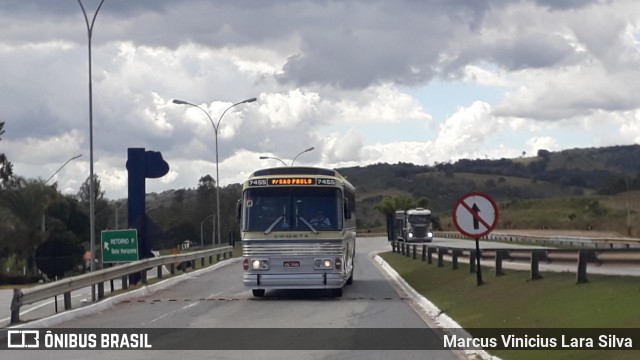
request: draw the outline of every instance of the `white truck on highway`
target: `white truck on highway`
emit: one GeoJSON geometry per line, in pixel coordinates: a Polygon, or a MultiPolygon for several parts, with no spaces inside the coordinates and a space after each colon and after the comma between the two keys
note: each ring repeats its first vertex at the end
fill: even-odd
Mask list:
{"type": "Polygon", "coordinates": [[[409,242],[431,242],[433,238],[433,234],[431,214],[430,210],[422,208],[417,208],[413,209],[396,211],[395,226],[397,239],[402,241],[409,242]]]}

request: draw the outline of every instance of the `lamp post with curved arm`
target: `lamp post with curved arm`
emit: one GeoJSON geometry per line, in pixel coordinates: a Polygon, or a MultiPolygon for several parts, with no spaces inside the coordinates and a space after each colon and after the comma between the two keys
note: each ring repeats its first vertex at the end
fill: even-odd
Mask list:
{"type": "Polygon", "coordinates": [[[46,180],[45,179],[44,184],[46,184],[58,173],[70,162],[73,160],[78,158],[82,156],[82,154],[75,156],[70,158],[61,166],[46,180]]]}
{"type": "Polygon", "coordinates": [[[296,155],[293,159],[291,163],[291,165],[292,167],[294,163],[297,158],[304,153],[309,152],[315,149],[315,147],[311,147],[309,148],[304,150],[296,155]]]}
{"type": "MultiPolygon", "coordinates": [[[[90,23],[86,12],[81,0],[77,0],[78,3],[83,13],[87,29],[88,39],[88,58],[89,68],[88,66],[89,80],[88,84],[89,90],[89,122],[90,158],[90,175],[89,173],[90,183],[89,189],[90,191],[90,197],[89,201],[90,205],[90,246],[91,258],[90,271],[94,272],[95,268],[95,194],[94,164],[93,157],[93,117],[92,94],[92,64],[91,49],[93,29],[97,15],[105,0],[101,0],[96,10],[90,23]]],[[[92,301],[95,301],[95,284],[92,288],[92,301]]]]}
{"type": "Polygon", "coordinates": [[[215,142],[216,164],[216,204],[217,212],[216,210],[217,224],[217,238],[220,243],[221,241],[221,234],[220,211],[219,181],[219,166],[218,143],[218,132],[220,123],[223,117],[227,111],[236,106],[239,105],[256,101],[256,98],[250,98],[233,104],[223,111],[216,124],[213,120],[210,115],[206,110],[199,106],[189,102],[182,100],[174,99],[172,102],[179,105],[187,105],[198,108],[207,116],[211,123],[214,129],[215,135],[215,142]]]}
{"type": "MultiPolygon", "coordinates": [[[[47,179],[42,183],[45,185],[71,161],[78,158],[82,156],[82,154],[78,155],[70,158],[61,166],[47,179]]],[[[46,229],[45,220],[45,215],[43,211],[41,228],[43,233],[46,229]]]]}
{"type": "Polygon", "coordinates": [[[267,159],[271,159],[280,161],[286,168],[287,164],[281,159],[276,157],[264,156],[260,156],[259,159],[263,160],[267,159]]]}
{"type": "MultiPolygon", "coordinates": [[[[203,219],[200,223],[201,248],[204,248],[204,231],[203,224],[207,219],[212,218],[213,223],[214,221],[213,227],[215,227],[215,219],[213,218],[215,214],[209,214],[208,216],[203,219]]],[[[215,233],[212,233],[212,237],[214,234],[215,233]]],[[[213,239],[212,242],[213,244],[213,239]]]]}

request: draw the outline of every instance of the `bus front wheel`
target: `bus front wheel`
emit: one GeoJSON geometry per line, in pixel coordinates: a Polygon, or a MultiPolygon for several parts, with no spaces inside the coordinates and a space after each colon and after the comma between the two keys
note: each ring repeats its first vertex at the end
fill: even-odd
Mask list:
{"type": "Polygon", "coordinates": [[[353,283],[353,271],[352,273],[348,279],[347,278],[346,285],[352,285],[353,283]]]}

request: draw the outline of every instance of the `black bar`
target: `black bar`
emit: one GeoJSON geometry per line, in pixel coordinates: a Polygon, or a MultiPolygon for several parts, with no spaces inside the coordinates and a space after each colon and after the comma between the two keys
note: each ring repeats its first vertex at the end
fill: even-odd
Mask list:
{"type": "Polygon", "coordinates": [[[480,238],[475,238],[476,244],[476,270],[477,286],[479,286],[483,284],[482,276],[481,271],[481,255],[479,242],[480,238]]]}

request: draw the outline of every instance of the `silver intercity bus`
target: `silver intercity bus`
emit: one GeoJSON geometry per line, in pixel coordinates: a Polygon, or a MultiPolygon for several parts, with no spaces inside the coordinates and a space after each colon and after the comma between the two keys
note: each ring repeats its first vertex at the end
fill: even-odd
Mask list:
{"type": "Polygon", "coordinates": [[[337,172],[329,169],[308,167],[280,167],[255,171],[244,184],[242,197],[239,203],[239,213],[241,217],[241,234],[243,254],[244,285],[252,289],[253,295],[257,297],[264,296],[265,289],[332,289],[333,296],[341,296],[343,287],[353,282],[356,229],[355,212],[355,188],[337,172]]]}

